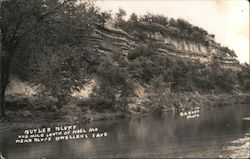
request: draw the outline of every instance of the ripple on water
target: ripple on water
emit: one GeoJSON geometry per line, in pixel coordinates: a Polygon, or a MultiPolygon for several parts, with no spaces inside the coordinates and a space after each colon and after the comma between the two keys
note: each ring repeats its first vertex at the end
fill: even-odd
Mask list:
{"type": "Polygon", "coordinates": [[[230,145],[222,149],[229,151],[230,151],[230,157],[233,158],[250,158],[250,133],[246,133],[244,137],[238,139],[230,142],[230,144],[234,144],[232,145],[230,145]]]}
{"type": "Polygon", "coordinates": [[[250,121],[250,117],[245,117],[243,118],[241,119],[243,120],[250,121]]]}

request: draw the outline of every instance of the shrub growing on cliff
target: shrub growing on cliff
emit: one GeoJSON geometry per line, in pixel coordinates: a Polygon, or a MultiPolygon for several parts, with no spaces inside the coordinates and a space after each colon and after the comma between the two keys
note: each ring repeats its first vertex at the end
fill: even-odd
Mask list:
{"type": "Polygon", "coordinates": [[[132,75],[132,77],[136,78],[137,80],[142,81],[148,83],[155,77],[156,77],[162,74],[162,69],[163,71],[161,64],[159,64],[160,60],[158,59],[160,58],[156,52],[155,51],[161,44],[152,41],[143,45],[139,45],[138,47],[128,54],[128,59],[130,60],[129,71],[132,75]]]}
{"type": "Polygon", "coordinates": [[[250,91],[250,65],[246,64],[245,64],[243,65],[242,66],[242,70],[238,73],[238,77],[240,86],[241,89],[245,91],[250,91]]]}
{"type": "Polygon", "coordinates": [[[152,108],[152,110],[157,113],[161,113],[165,110],[169,110],[172,109],[175,98],[176,97],[174,93],[171,92],[171,90],[170,85],[167,84],[162,76],[156,76],[158,77],[154,77],[150,82],[150,87],[148,88],[150,93],[149,96],[149,101],[147,104],[151,110],[152,108]]]}
{"type": "Polygon", "coordinates": [[[97,92],[98,97],[102,99],[105,103],[109,103],[111,108],[111,109],[118,110],[123,110],[123,111],[127,110],[127,107],[130,100],[130,97],[134,95],[134,91],[133,82],[125,68],[119,68],[119,67],[106,62],[103,62],[103,63],[99,65],[96,72],[98,76],[100,86],[97,92]]]}
{"type": "Polygon", "coordinates": [[[212,72],[211,77],[211,79],[214,83],[215,87],[216,87],[223,91],[228,91],[226,92],[232,91],[235,87],[237,80],[235,72],[234,72],[230,70],[226,70],[220,69],[221,70],[216,70],[212,72]]]}

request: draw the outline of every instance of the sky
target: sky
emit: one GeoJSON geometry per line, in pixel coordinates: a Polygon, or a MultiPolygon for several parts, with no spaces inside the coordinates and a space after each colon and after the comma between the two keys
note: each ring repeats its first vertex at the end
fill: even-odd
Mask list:
{"type": "Polygon", "coordinates": [[[149,12],[150,13],[164,15],[168,17],[179,18],[184,19],[188,21],[192,24],[201,27],[206,30],[211,34],[215,34],[215,41],[221,43],[222,46],[226,46],[235,51],[238,57],[238,59],[241,63],[250,62],[249,52],[250,48],[249,43],[249,2],[246,0],[179,0],[97,0],[96,4],[103,10],[112,10],[112,13],[116,13],[118,11],[119,7],[124,9],[127,13],[127,18],[134,12],[139,15],[147,14],[145,13],[149,12]]]}

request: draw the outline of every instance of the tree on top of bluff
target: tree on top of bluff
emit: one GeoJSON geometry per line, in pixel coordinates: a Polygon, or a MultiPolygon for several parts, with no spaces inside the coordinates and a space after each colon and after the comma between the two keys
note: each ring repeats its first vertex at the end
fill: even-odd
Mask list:
{"type": "Polygon", "coordinates": [[[138,15],[134,13],[133,12],[130,16],[130,19],[129,20],[133,22],[137,22],[138,20],[138,15]]]}
{"type": "Polygon", "coordinates": [[[116,14],[117,20],[119,21],[123,20],[123,17],[127,15],[126,11],[124,9],[120,8],[119,8],[118,12],[116,14]]]}
{"type": "Polygon", "coordinates": [[[0,24],[1,28],[1,41],[2,45],[1,64],[1,117],[5,117],[5,91],[10,81],[10,75],[14,75],[26,80],[44,85],[50,94],[56,97],[65,96],[69,95],[71,92],[71,88],[77,88],[77,85],[81,84],[87,63],[92,62],[87,58],[90,52],[94,52],[94,50],[88,49],[83,49],[85,45],[87,37],[95,27],[96,23],[100,23],[98,16],[100,13],[93,3],[88,1],[79,3],[77,0],[34,0],[30,1],[24,0],[10,0],[8,1],[1,2],[1,20],[0,24]],[[74,65],[76,64],[84,69],[76,69],[74,65]],[[65,71],[67,71],[67,77],[65,77],[65,71]]]}
{"type": "Polygon", "coordinates": [[[225,54],[226,55],[232,57],[237,57],[237,55],[236,55],[234,50],[231,50],[227,47],[221,47],[221,49],[225,54]]]}
{"type": "Polygon", "coordinates": [[[105,22],[109,19],[111,18],[111,12],[104,11],[106,12],[100,12],[99,17],[100,20],[103,26],[104,26],[105,22]]]}
{"type": "Polygon", "coordinates": [[[140,21],[143,21],[151,23],[155,23],[165,26],[169,24],[168,18],[162,15],[156,15],[149,13],[146,14],[140,17],[140,21]]]}
{"type": "Polygon", "coordinates": [[[130,14],[130,18],[128,21],[124,21],[122,17],[126,15],[126,12],[122,9],[120,8],[119,12],[115,15],[117,15],[117,20],[115,24],[115,26],[116,26],[128,32],[139,32],[138,36],[142,35],[143,32],[147,32],[147,33],[151,34],[151,32],[159,32],[163,35],[170,35],[176,37],[183,38],[196,41],[203,42],[207,42],[207,36],[209,35],[207,31],[197,26],[195,26],[183,19],[178,18],[180,19],[169,18],[163,15],[157,15],[149,13],[146,14],[139,17],[134,13],[130,14]],[[171,27],[171,30],[166,28],[171,27]]]}

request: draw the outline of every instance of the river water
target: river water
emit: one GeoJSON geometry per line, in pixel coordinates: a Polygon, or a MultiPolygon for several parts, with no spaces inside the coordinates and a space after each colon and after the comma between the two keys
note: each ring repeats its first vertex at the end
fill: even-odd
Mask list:
{"type": "Polygon", "coordinates": [[[88,125],[82,125],[82,127],[97,127],[99,130],[108,132],[108,137],[58,141],[38,143],[15,144],[16,135],[22,130],[2,133],[0,138],[1,144],[0,150],[6,158],[12,159],[45,158],[118,158],[120,157],[125,158],[169,158],[199,158],[203,157],[207,158],[230,157],[249,157],[250,135],[250,120],[246,117],[250,117],[250,105],[239,105],[237,106],[230,106],[217,108],[213,108],[209,110],[200,110],[199,117],[188,119],[184,116],[174,115],[170,113],[159,115],[155,115],[133,119],[127,119],[100,121],[92,123],[88,125]]]}

